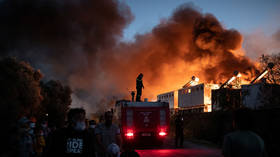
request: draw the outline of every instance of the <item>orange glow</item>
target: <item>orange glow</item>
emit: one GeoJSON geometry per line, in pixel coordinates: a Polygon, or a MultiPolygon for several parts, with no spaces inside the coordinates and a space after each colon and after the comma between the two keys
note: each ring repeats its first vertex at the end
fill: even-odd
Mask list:
{"type": "MultiPolygon", "coordinates": [[[[136,78],[140,72],[144,74],[143,83],[145,87],[142,92],[141,101],[147,98],[151,101],[157,101],[157,95],[182,88],[182,86],[188,82],[192,76],[196,76],[193,81],[203,83],[218,84],[222,83],[229,79],[234,71],[238,71],[242,73],[241,84],[252,80],[256,67],[256,63],[248,58],[242,48],[242,36],[238,31],[231,29],[226,29],[213,15],[205,14],[184,5],[175,10],[173,15],[166,19],[161,21],[152,31],[142,34],[137,35],[134,42],[113,41],[118,38],[122,31],[119,31],[120,34],[113,34],[112,38],[104,37],[104,41],[99,42],[103,44],[91,50],[97,50],[83,56],[90,58],[83,64],[85,67],[78,71],[70,75],[68,81],[74,91],[85,91],[98,98],[98,102],[94,102],[94,105],[103,110],[103,104],[110,104],[105,101],[109,98],[131,100],[130,91],[136,91],[136,78]],[[109,40],[113,45],[105,43],[109,40]]],[[[108,33],[107,29],[103,29],[105,34],[108,33]]],[[[58,68],[58,71],[66,71],[58,68]]],[[[94,44],[84,44],[87,45],[96,45],[94,44]]],[[[196,93],[193,89],[192,93],[196,93]]]]}
{"type": "Polygon", "coordinates": [[[237,77],[241,77],[243,75],[239,73],[238,73],[237,77]]]}
{"type": "Polygon", "coordinates": [[[226,83],[229,84],[234,80],[237,78],[234,76],[226,83]]]}
{"type": "Polygon", "coordinates": [[[178,107],[178,91],[176,91],[178,90],[174,91],[174,108],[177,109],[178,107]]]}
{"type": "MultiPolygon", "coordinates": [[[[152,87],[143,90],[143,97],[148,98],[151,100],[155,100],[157,95],[163,93],[180,89],[188,80],[187,78],[189,78],[193,75],[195,75],[199,77],[199,82],[204,83],[217,84],[222,83],[229,79],[229,77],[218,77],[220,73],[214,74],[212,75],[217,79],[213,81],[209,81],[203,73],[199,73],[200,66],[203,69],[207,67],[207,65],[214,66],[216,66],[214,61],[212,62],[209,60],[204,60],[206,61],[201,64],[194,65],[189,65],[184,62],[180,62],[180,61],[176,63],[175,62],[173,66],[166,66],[162,68],[163,73],[162,73],[159,81],[158,79],[155,85],[154,83],[156,82],[149,81],[146,77],[146,81],[144,77],[144,84],[146,84],[146,86],[150,86],[152,87]],[[188,71],[187,73],[185,72],[188,71]]],[[[242,77],[237,76],[241,79],[241,84],[246,84],[250,82],[254,76],[250,73],[242,73],[242,77]]],[[[232,82],[232,81],[237,78],[235,76],[233,79],[228,82],[232,82]]],[[[188,93],[192,92],[187,90],[186,92],[188,93]]],[[[233,75],[231,71],[229,75],[233,75]]]]}

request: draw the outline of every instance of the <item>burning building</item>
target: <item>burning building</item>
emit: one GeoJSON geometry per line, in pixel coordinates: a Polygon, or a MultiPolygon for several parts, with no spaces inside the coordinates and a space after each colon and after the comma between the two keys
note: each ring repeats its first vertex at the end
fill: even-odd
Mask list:
{"type": "Polygon", "coordinates": [[[211,92],[214,88],[215,89],[219,88],[219,85],[215,84],[207,84],[204,83],[193,86],[185,87],[186,88],[179,89],[178,95],[178,103],[180,108],[186,110],[191,110],[201,112],[210,112],[212,111],[211,102],[211,92]]]}
{"type": "Polygon", "coordinates": [[[220,87],[216,84],[209,84],[201,83],[203,84],[198,84],[199,79],[197,77],[193,76],[191,80],[187,83],[180,89],[173,91],[157,95],[158,101],[169,102],[170,106],[170,108],[175,107],[173,108],[178,108],[182,110],[185,110],[199,112],[211,112],[211,90],[219,88],[220,87]]]}
{"type": "Polygon", "coordinates": [[[219,87],[221,88],[216,89],[211,91],[212,95],[211,99],[212,101],[212,111],[223,110],[228,110],[241,107],[241,85],[240,87],[241,79],[241,75],[238,71],[234,71],[233,76],[230,78],[219,87]]]}
{"type": "Polygon", "coordinates": [[[170,104],[170,108],[177,108],[177,107],[181,110],[185,110],[195,112],[209,112],[223,110],[232,110],[237,109],[241,107],[247,107],[252,109],[275,108],[280,107],[280,99],[278,95],[280,94],[280,85],[274,84],[269,84],[265,82],[264,76],[272,70],[274,64],[269,63],[266,69],[262,72],[248,84],[241,85],[241,75],[238,71],[234,71],[233,76],[226,81],[222,85],[204,83],[198,84],[199,80],[197,77],[193,76],[189,82],[185,84],[182,88],[174,91],[168,92],[158,95],[158,101],[168,102],[170,104]]]}
{"type": "Polygon", "coordinates": [[[242,106],[241,95],[241,89],[227,88],[218,88],[220,89],[212,90],[212,98],[211,96],[212,104],[212,111],[226,110],[230,110],[234,109],[239,108],[242,106]]]}
{"type": "Polygon", "coordinates": [[[174,90],[176,91],[172,91],[165,93],[161,94],[157,96],[157,100],[163,102],[167,102],[169,103],[169,107],[171,110],[179,108],[178,107],[178,90],[174,90]]]}
{"type": "Polygon", "coordinates": [[[259,83],[255,83],[257,84],[242,85],[242,104],[246,107],[253,109],[263,109],[276,108],[280,108],[280,100],[279,96],[280,92],[280,85],[275,84],[259,83]]]}
{"type": "MultiPolygon", "coordinates": [[[[225,28],[212,13],[204,13],[191,4],[184,4],[176,8],[171,16],[160,21],[158,25],[145,33],[135,36],[135,41],[123,43],[122,39],[124,30],[133,19],[132,13],[128,5],[119,1],[111,0],[78,1],[80,2],[65,0],[55,1],[51,0],[39,1],[34,0],[22,1],[2,0],[0,10],[2,17],[0,31],[1,57],[10,56],[15,56],[21,59],[30,61],[44,72],[51,79],[60,80],[70,85],[75,99],[72,104],[76,105],[85,104],[84,107],[93,112],[98,112],[104,108],[104,104],[109,104],[114,97],[127,98],[127,88],[135,88],[135,76],[140,72],[145,74],[144,80],[147,87],[143,93],[143,97],[154,99],[158,91],[162,92],[177,89],[184,81],[184,77],[192,77],[186,73],[198,75],[203,82],[212,83],[223,81],[231,76],[231,71],[236,70],[249,74],[255,67],[254,63],[245,54],[242,50],[243,37],[237,30],[225,28]]],[[[172,97],[159,97],[170,101],[171,107],[176,107],[176,100],[171,103],[173,98],[183,102],[189,100],[175,98],[179,93],[174,93],[172,97]]],[[[192,85],[185,88],[193,88],[197,85],[192,85]]],[[[196,94],[196,91],[187,95],[196,94]]]]}
{"type": "Polygon", "coordinates": [[[271,108],[280,107],[280,100],[278,95],[280,94],[280,85],[274,84],[270,84],[266,83],[265,75],[271,71],[274,66],[274,63],[269,63],[263,72],[262,72],[256,77],[248,84],[240,85],[239,81],[241,76],[237,73],[233,74],[235,75],[227,81],[218,89],[212,91],[212,107],[213,111],[221,110],[225,110],[236,109],[241,107],[245,107],[253,109],[271,108]]]}
{"type": "Polygon", "coordinates": [[[276,84],[270,84],[266,83],[266,79],[263,77],[267,74],[273,70],[271,69],[275,66],[274,65],[273,63],[268,63],[267,67],[266,67],[262,73],[261,73],[253,80],[247,85],[242,85],[242,104],[246,107],[253,109],[272,108],[279,108],[280,106],[280,100],[279,96],[280,92],[280,85],[276,84]]]}

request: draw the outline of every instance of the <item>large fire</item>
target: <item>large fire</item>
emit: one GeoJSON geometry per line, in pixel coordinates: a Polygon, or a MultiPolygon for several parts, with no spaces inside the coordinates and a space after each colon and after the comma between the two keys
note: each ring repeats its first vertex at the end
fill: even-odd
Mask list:
{"type": "MultiPolygon", "coordinates": [[[[143,97],[155,100],[157,94],[178,89],[188,82],[190,77],[194,75],[200,78],[200,82],[207,83],[222,83],[232,77],[234,71],[239,71],[242,75],[242,83],[250,81],[254,73],[256,65],[250,59],[246,57],[241,47],[242,41],[242,37],[240,33],[235,30],[228,30],[223,27],[213,15],[209,14],[202,14],[188,5],[183,5],[176,10],[172,17],[162,22],[149,33],[137,37],[135,42],[131,43],[123,43],[113,50],[113,56],[105,55],[101,57],[104,61],[102,67],[106,67],[104,70],[112,77],[117,80],[114,84],[118,84],[118,89],[135,89],[135,78],[141,71],[144,75],[144,82],[145,88],[143,93],[143,97]]],[[[130,94],[126,94],[128,98],[130,94]]]]}
{"type": "Polygon", "coordinates": [[[136,36],[133,42],[121,42],[121,36],[124,29],[133,18],[129,8],[126,4],[114,0],[74,1],[65,0],[57,1],[48,0],[44,1],[33,0],[20,2],[19,1],[3,0],[0,10],[2,17],[0,33],[4,35],[0,37],[2,46],[0,55],[15,55],[31,61],[45,72],[53,79],[59,79],[69,84],[76,94],[73,98],[83,100],[78,102],[87,102],[94,110],[100,101],[116,99],[129,98],[129,90],[135,90],[135,83],[137,75],[142,71],[145,88],[143,92],[143,97],[155,100],[157,94],[181,88],[193,75],[198,77],[200,82],[207,83],[222,83],[231,77],[234,71],[240,71],[243,81],[250,81],[254,73],[255,65],[245,54],[242,49],[242,35],[237,31],[232,29],[228,30],[212,15],[202,13],[189,4],[179,6],[169,18],[163,20],[150,32],[136,36]]]}

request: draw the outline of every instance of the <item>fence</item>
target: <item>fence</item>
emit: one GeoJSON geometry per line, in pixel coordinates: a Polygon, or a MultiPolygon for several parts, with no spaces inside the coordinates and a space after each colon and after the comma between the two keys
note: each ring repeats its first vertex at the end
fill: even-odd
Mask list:
{"type": "MultiPolygon", "coordinates": [[[[222,145],[224,135],[232,131],[233,131],[232,123],[233,117],[233,113],[228,111],[229,112],[221,112],[199,113],[184,113],[184,134],[186,138],[205,140],[209,141],[216,144],[220,146],[222,145]]],[[[280,154],[280,124],[279,126],[280,120],[280,109],[269,109],[265,110],[257,110],[252,112],[252,116],[253,120],[252,125],[252,130],[258,134],[265,141],[266,149],[269,155],[272,156],[276,154],[280,154]]],[[[171,122],[171,125],[174,126],[174,122],[171,122]]]]}

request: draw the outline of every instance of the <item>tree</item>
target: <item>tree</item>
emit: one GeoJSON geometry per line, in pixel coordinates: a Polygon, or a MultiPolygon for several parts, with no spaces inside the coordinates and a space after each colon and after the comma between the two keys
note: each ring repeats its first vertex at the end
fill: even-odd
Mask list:
{"type": "Polygon", "coordinates": [[[19,117],[20,116],[31,116],[36,110],[39,106],[43,98],[40,93],[40,79],[42,78],[42,74],[39,70],[35,70],[27,63],[22,61],[21,63],[14,58],[5,58],[0,61],[0,84],[1,88],[0,93],[0,109],[3,114],[0,116],[7,116],[8,119],[4,118],[6,120],[11,120],[19,117]]]}
{"type": "Polygon", "coordinates": [[[280,84],[280,52],[276,54],[266,55],[263,54],[260,58],[259,60],[260,60],[261,67],[263,70],[267,67],[268,63],[272,62],[274,65],[274,66],[270,72],[266,75],[267,82],[269,83],[280,84]]]}
{"type": "Polygon", "coordinates": [[[53,123],[54,124],[58,127],[62,127],[64,124],[65,119],[67,112],[68,111],[72,101],[71,96],[72,91],[71,90],[69,86],[63,86],[60,81],[56,81],[52,80],[45,83],[41,82],[42,94],[44,96],[44,100],[42,102],[42,108],[41,112],[45,113],[43,115],[48,114],[48,119],[49,123],[53,123]]]}
{"type": "MultiPolygon", "coordinates": [[[[43,98],[40,93],[40,79],[43,77],[39,70],[36,70],[27,63],[22,61],[18,61],[17,59],[13,58],[5,58],[0,60],[0,117],[0,121],[2,125],[0,138],[3,143],[8,143],[13,135],[12,134],[15,130],[16,123],[18,118],[22,116],[30,116],[35,113],[39,106],[43,98]]],[[[5,151],[5,148],[0,149],[5,151]]]]}

